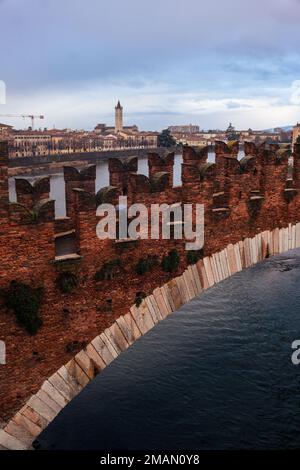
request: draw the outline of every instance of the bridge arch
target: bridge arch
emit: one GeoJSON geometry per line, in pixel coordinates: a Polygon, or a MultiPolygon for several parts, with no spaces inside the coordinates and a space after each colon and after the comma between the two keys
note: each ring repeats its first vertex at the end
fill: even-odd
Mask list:
{"type": "Polygon", "coordinates": [[[278,254],[300,247],[300,223],[282,228],[277,228],[259,233],[252,238],[246,238],[234,244],[227,245],[224,249],[202,259],[195,264],[190,266],[180,275],[155,290],[143,300],[140,306],[132,306],[129,312],[119,317],[112,325],[97,336],[83,349],[45,381],[37,393],[31,397],[0,432],[0,449],[8,449],[21,450],[30,449],[35,439],[49,424],[57,415],[91,380],[137,340],[170,314],[215,284],[224,280],[228,277],[269,257],[278,254]]]}

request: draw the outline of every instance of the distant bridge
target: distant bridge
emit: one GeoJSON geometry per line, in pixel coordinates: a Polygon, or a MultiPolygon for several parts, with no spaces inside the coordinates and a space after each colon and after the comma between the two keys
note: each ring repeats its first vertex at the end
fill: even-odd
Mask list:
{"type": "Polygon", "coordinates": [[[21,167],[27,167],[51,164],[52,163],[68,163],[78,161],[93,163],[96,163],[111,158],[124,158],[133,156],[140,157],[146,156],[149,153],[155,153],[162,154],[167,150],[163,147],[148,147],[146,148],[131,148],[119,150],[96,151],[92,152],[77,152],[66,154],[46,155],[19,157],[10,157],[9,162],[9,166],[14,168],[21,167]]]}

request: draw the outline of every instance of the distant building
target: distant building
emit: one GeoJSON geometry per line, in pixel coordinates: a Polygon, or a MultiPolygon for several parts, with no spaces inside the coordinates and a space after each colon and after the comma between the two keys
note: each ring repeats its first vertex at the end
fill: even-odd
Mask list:
{"type": "Polygon", "coordinates": [[[51,136],[48,132],[27,130],[28,131],[15,131],[14,136],[13,144],[14,148],[14,152],[12,156],[42,155],[46,155],[51,145],[51,136]]]}
{"type": "Polygon", "coordinates": [[[127,148],[153,148],[157,147],[158,132],[140,132],[136,125],[128,126],[123,126],[123,109],[119,100],[115,108],[115,126],[107,126],[103,123],[97,124],[93,131],[64,129],[54,129],[34,130],[30,129],[26,130],[15,130],[5,124],[0,124],[0,139],[2,136],[1,132],[7,132],[10,128],[11,136],[11,142],[10,153],[11,157],[23,157],[35,155],[40,156],[60,154],[68,154],[76,152],[92,152],[108,150],[115,150],[127,148]]]}
{"type": "Polygon", "coordinates": [[[296,126],[293,127],[292,136],[292,144],[294,145],[296,143],[297,139],[300,135],[300,123],[297,123],[296,126]]]}
{"type": "Polygon", "coordinates": [[[194,147],[201,147],[209,145],[208,141],[200,136],[192,134],[189,135],[184,138],[183,138],[181,142],[182,144],[194,147]]]}
{"type": "Polygon", "coordinates": [[[123,131],[133,132],[137,132],[139,131],[137,126],[136,125],[128,126],[124,126],[123,123],[123,108],[120,103],[120,101],[119,100],[117,104],[115,107],[115,126],[107,126],[106,124],[102,123],[97,124],[94,129],[95,132],[101,134],[106,135],[114,133],[114,134],[118,134],[123,131]]]}
{"type": "Polygon", "coordinates": [[[107,128],[106,124],[102,123],[100,123],[95,126],[94,131],[98,133],[102,133],[104,134],[107,128]]]}
{"type": "Polygon", "coordinates": [[[200,130],[198,125],[194,125],[190,124],[188,125],[183,125],[169,126],[168,129],[172,134],[175,133],[179,133],[190,134],[199,133],[199,129],[200,130]]]}
{"type": "Polygon", "coordinates": [[[0,123],[0,137],[5,137],[9,136],[12,132],[13,128],[14,127],[6,124],[0,123]]]}
{"type": "Polygon", "coordinates": [[[115,133],[119,133],[118,132],[123,130],[123,108],[120,103],[120,101],[119,100],[115,108],[115,133]]]}
{"type": "Polygon", "coordinates": [[[157,142],[158,132],[141,132],[136,125],[126,126],[123,125],[123,108],[119,100],[115,108],[115,126],[107,126],[106,124],[102,123],[97,124],[94,129],[94,133],[103,137],[103,141],[105,142],[109,141],[110,149],[112,146],[119,147],[157,147],[157,142]],[[111,138],[115,136],[115,140],[111,138]]]}

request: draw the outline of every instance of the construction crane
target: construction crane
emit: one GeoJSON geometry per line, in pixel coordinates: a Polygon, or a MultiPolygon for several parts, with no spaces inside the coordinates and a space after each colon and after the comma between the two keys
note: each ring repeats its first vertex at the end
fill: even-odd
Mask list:
{"type": "Polygon", "coordinates": [[[34,120],[37,119],[44,119],[44,115],[36,115],[30,114],[32,115],[20,114],[0,114],[0,117],[20,117],[24,119],[26,118],[30,118],[31,120],[31,125],[32,131],[34,128],[34,120]]]}

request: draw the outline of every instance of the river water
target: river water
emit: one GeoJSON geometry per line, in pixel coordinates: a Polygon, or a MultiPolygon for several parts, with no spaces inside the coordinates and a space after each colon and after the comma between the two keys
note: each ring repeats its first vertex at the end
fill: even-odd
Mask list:
{"type": "Polygon", "coordinates": [[[159,324],[139,340],[108,367],[71,402],[39,437],[40,447],[44,449],[141,449],[145,450],[180,449],[283,449],[300,447],[300,366],[291,364],[292,342],[300,337],[300,249],[267,260],[230,278],[206,291],[159,324]]]}

